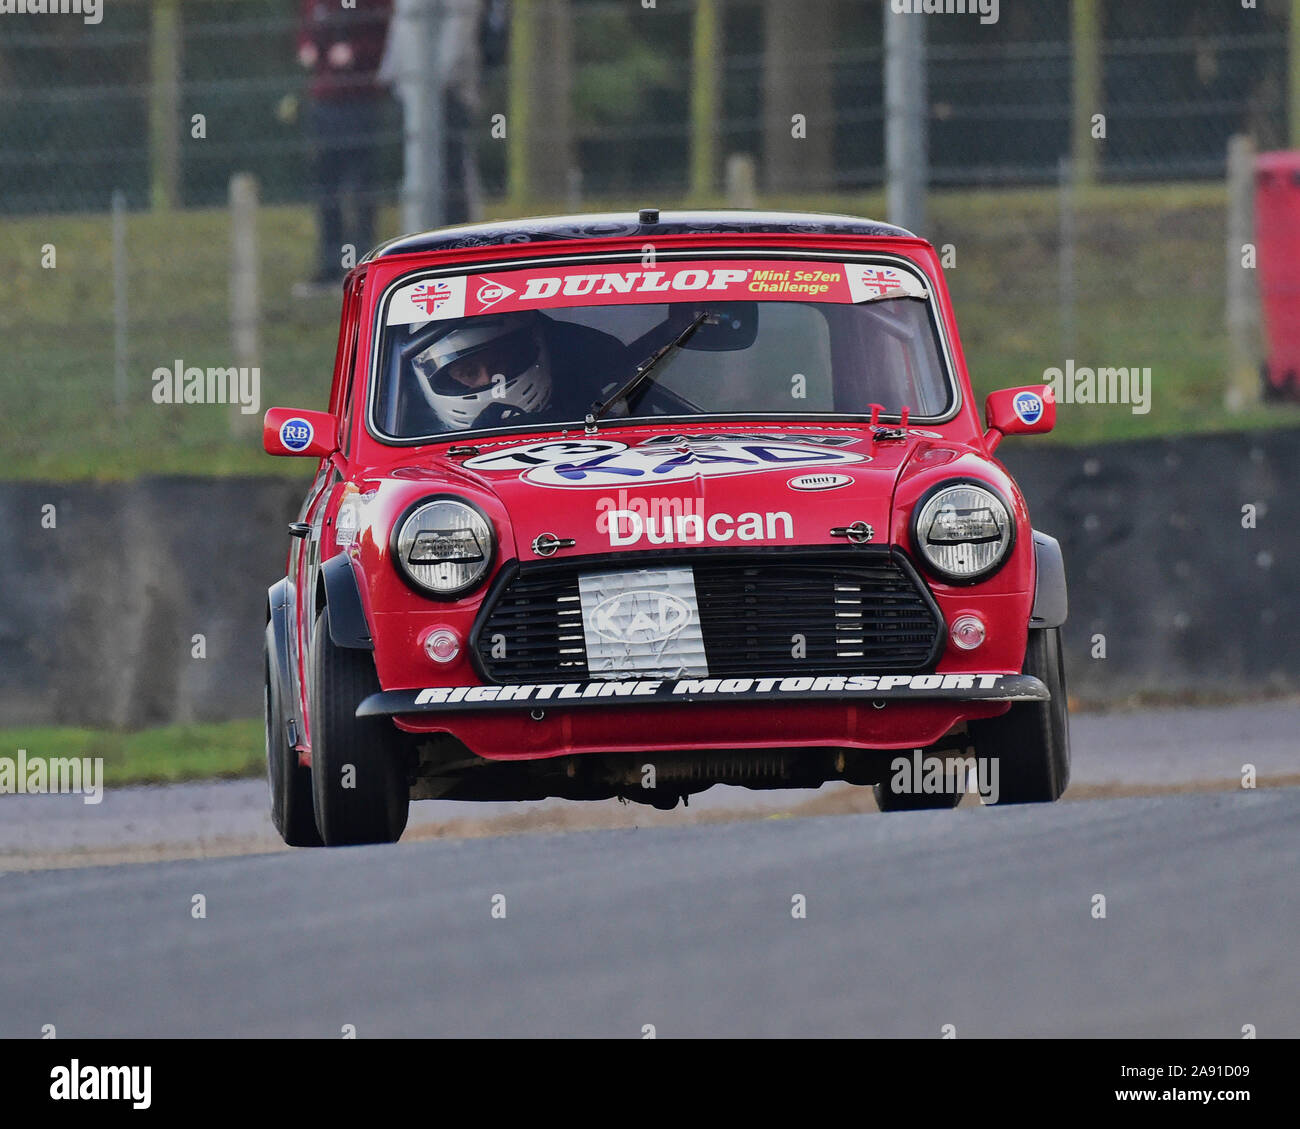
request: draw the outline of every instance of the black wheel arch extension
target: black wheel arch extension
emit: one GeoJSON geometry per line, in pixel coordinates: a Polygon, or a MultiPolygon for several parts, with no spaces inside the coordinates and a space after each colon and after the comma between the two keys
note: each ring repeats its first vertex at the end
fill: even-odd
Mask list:
{"type": "Polygon", "coordinates": [[[1068,615],[1068,595],[1065,569],[1062,551],[1058,540],[1035,529],[1033,536],[1036,564],[1036,582],[1034,602],[1029,627],[1037,629],[1056,628],[1064,624],[1068,615]]]}
{"type": "MultiPolygon", "coordinates": [[[[326,561],[319,570],[317,604],[324,606],[331,637],[335,645],[351,649],[374,650],[354,570],[346,554],[340,553],[326,561]]],[[[286,576],[270,587],[267,596],[267,619],[271,632],[270,661],[271,675],[280,692],[286,719],[295,719],[301,699],[296,665],[293,659],[293,628],[296,611],[296,594],[294,582],[286,576]]]]}
{"type": "Polygon", "coordinates": [[[373,641],[365,614],[358,581],[352,562],[346,553],[341,552],[322,563],[319,572],[319,583],[324,593],[324,600],[331,639],[336,646],[351,649],[373,650],[373,641]]]}

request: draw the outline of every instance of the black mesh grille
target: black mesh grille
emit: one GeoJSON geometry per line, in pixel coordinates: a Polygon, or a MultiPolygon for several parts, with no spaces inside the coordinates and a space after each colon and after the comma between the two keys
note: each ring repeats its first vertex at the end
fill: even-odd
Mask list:
{"type": "Polygon", "coordinates": [[[615,560],[557,562],[524,566],[493,588],[478,622],[475,644],[483,671],[490,680],[504,683],[586,679],[588,673],[579,594],[579,575],[647,567],[692,567],[710,676],[791,675],[886,672],[907,673],[931,668],[937,658],[943,624],[937,607],[905,557],[888,551],[859,549],[836,553],[751,552],[723,554],[680,552],[669,555],[628,554],[615,560]]]}
{"type": "Polygon", "coordinates": [[[587,665],[577,570],[549,570],[519,574],[498,597],[478,633],[477,646],[484,670],[496,682],[532,682],[562,678],[567,681],[587,678],[587,665]]]}

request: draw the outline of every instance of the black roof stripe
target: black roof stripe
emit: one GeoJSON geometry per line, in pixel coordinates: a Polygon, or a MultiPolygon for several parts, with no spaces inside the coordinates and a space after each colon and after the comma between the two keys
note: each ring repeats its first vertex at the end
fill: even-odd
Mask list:
{"type": "Polygon", "coordinates": [[[656,224],[641,224],[636,213],[604,213],[528,218],[519,220],[454,226],[401,237],[382,244],[365,257],[370,260],[411,253],[590,238],[630,236],[646,238],[683,234],[792,234],[914,238],[913,234],[899,227],[864,218],[830,214],[810,213],[721,210],[664,212],[656,224]]]}

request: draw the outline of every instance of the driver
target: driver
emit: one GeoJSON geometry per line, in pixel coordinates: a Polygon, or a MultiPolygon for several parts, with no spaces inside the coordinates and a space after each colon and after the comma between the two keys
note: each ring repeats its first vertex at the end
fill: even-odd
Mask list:
{"type": "Polygon", "coordinates": [[[452,431],[529,422],[557,422],[580,419],[598,394],[594,375],[603,387],[624,378],[629,365],[625,349],[617,338],[581,325],[557,322],[534,311],[477,316],[458,322],[413,358],[412,363],[424,398],[442,426],[452,431]]]}

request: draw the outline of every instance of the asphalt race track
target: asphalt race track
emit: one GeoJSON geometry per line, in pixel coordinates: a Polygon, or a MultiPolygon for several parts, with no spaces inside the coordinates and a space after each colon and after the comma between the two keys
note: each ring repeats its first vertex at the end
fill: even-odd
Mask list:
{"type": "Polygon", "coordinates": [[[1262,775],[1290,763],[1299,709],[1293,705],[1081,718],[1076,734],[1076,775],[1087,798],[1050,807],[990,809],[969,802],[953,813],[772,816],[597,830],[413,839],[393,848],[305,851],[8,873],[0,878],[0,934],[9,957],[0,968],[0,1036],[35,1036],[52,1023],[60,1036],[338,1035],[351,1023],[360,1035],[624,1035],[753,1035],[940,1036],[950,1023],[958,1036],[1240,1036],[1248,1023],[1263,1037],[1300,1035],[1300,888],[1300,788],[1281,783],[1251,791],[1231,787],[1231,766],[1257,760],[1262,775]],[[1159,794],[1109,795],[1098,783],[1105,757],[1139,758],[1114,735],[1146,736],[1157,747],[1142,765],[1147,776],[1180,741],[1192,771],[1159,794]],[[1219,791],[1190,790],[1212,763],[1219,791]],[[1249,717],[1261,723],[1257,740],[1237,724],[1249,717]],[[1105,918],[1095,916],[1095,895],[1105,897],[1105,918]],[[201,893],[207,916],[191,915],[201,893]]]}

